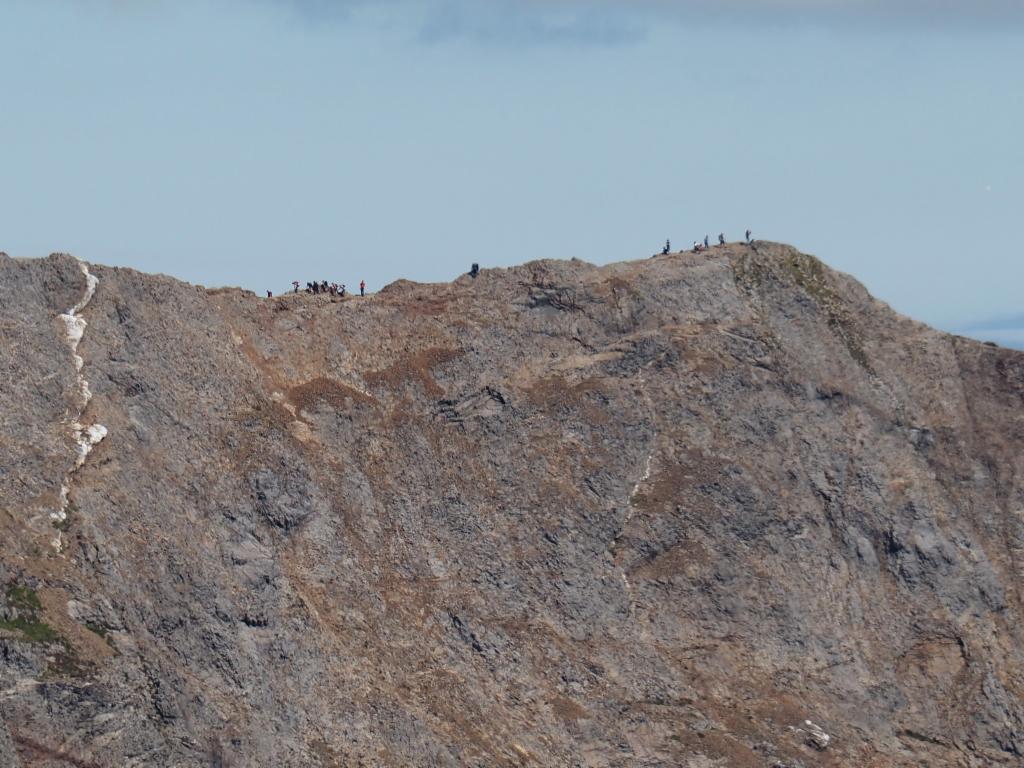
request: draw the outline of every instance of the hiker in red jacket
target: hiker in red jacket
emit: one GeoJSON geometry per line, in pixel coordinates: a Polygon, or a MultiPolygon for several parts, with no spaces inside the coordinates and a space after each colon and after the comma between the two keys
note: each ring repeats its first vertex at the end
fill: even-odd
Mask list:
{"type": "Polygon", "coordinates": [[[361,296],[365,296],[365,281],[361,280],[360,285],[360,294],[361,296]]]}

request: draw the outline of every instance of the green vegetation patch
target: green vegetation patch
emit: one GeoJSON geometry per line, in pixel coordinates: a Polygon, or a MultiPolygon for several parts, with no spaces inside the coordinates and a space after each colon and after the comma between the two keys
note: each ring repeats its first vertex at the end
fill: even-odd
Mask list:
{"type": "MultiPolygon", "coordinates": [[[[0,620],[0,630],[16,633],[18,639],[24,642],[42,644],[57,647],[48,650],[53,653],[53,658],[46,670],[45,678],[52,679],[69,676],[81,677],[89,673],[89,665],[81,660],[72,644],[53,627],[41,620],[42,604],[36,591],[27,586],[11,582],[4,589],[4,601],[7,606],[14,609],[17,614],[15,618],[0,620]]],[[[89,628],[109,641],[103,628],[89,628]]]]}
{"type": "Polygon", "coordinates": [[[42,605],[36,592],[29,587],[13,583],[6,586],[5,595],[7,605],[17,610],[18,617],[7,620],[0,620],[0,629],[19,633],[27,642],[48,643],[61,641],[60,635],[49,625],[39,619],[39,614],[42,609],[42,605]]]}
{"type": "Polygon", "coordinates": [[[52,643],[61,640],[60,635],[49,625],[44,622],[19,617],[12,620],[0,620],[0,629],[5,630],[19,632],[24,640],[29,642],[46,643],[52,643]]]}
{"type": "Polygon", "coordinates": [[[10,583],[6,588],[5,593],[7,604],[23,612],[34,614],[38,613],[42,608],[41,602],[36,591],[28,587],[14,583],[10,583]]]}

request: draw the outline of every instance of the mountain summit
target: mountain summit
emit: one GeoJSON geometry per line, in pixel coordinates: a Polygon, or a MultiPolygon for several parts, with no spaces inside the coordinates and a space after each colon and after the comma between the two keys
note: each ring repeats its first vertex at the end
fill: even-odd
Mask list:
{"type": "Polygon", "coordinates": [[[788,246],[760,242],[597,267],[581,262],[542,261],[431,286],[401,281],[365,298],[294,294],[271,299],[52,256],[41,260],[0,259],[0,765],[21,768],[144,766],[574,766],[585,767],[1012,766],[1024,762],[1024,354],[948,335],[896,314],[853,281],[788,246]]]}

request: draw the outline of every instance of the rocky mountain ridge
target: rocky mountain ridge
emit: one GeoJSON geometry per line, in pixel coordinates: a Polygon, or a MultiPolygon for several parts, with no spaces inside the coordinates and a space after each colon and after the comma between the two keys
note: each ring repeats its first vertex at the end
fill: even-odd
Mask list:
{"type": "Polygon", "coordinates": [[[1024,539],[1024,354],[944,334],[895,314],[850,278],[785,245],[756,242],[605,266],[545,260],[429,286],[400,281],[364,299],[298,294],[266,300],[236,289],[213,290],[57,255],[41,260],[0,259],[0,414],[0,766],[44,766],[822,766],[1017,765],[1024,761],[1024,647],[1020,585],[1024,539]]]}

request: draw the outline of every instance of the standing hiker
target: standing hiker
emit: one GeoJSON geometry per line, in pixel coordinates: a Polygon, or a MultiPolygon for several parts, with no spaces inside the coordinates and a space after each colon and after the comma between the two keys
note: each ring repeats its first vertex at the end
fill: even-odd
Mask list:
{"type": "Polygon", "coordinates": [[[671,248],[669,239],[666,239],[664,247],[662,251],[662,255],[666,255],[670,253],[670,248],[671,248]]]}
{"type": "Polygon", "coordinates": [[[724,246],[726,243],[724,233],[720,233],[718,237],[719,246],[720,245],[724,246]]]}
{"type": "Polygon", "coordinates": [[[360,287],[360,294],[361,296],[365,296],[365,281],[361,280],[359,287],[360,287]]]}
{"type": "Polygon", "coordinates": [[[747,229],[745,234],[746,238],[746,241],[748,245],[752,243],[751,238],[752,233],[750,229],[747,229]]]}
{"type": "Polygon", "coordinates": [[[292,281],[293,289],[293,293],[298,293],[300,284],[299,285],[299,281],[292,281]]]}
{"type": "Polygon", "coordinates": [[[709,236],[705,234],[705,237],[703,241],[704,248],[707,249],[709,248],[709,236]]]}

